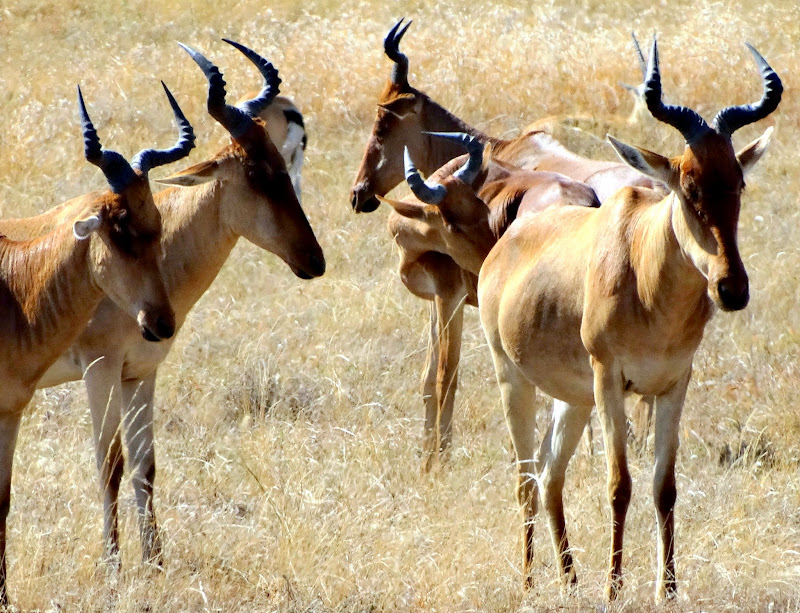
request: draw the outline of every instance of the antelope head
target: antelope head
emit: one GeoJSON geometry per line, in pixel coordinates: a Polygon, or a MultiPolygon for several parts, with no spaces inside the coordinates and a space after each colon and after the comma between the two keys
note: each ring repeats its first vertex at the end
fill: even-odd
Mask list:
{"type": "Polygon", "coordinates": [[[226,185],[226,195],[221,204],[222,222],[238,236],[243,236],[258,246],[275,254],[286,262],[295,275],[303,279],[309,279],[323,275],[326,266],[323,252],[299,203],[283,158],[269,137],[263,121],[258,116],[273,100],[278,93],[280,79],[273,65],[252,50],[236,42],[223,39],[242,53],[257,67],[264,80],[262,88],[256,97],[233,106],[226,103],[225,82],[218,68],[198,51],[179,43],[202,70],[208,81],[207,109],[210,115],[228,131],[232,143],[208,161],[189,168],[158,182],[181,186],[192,186],[213,180],[226,185]]]}
{"type": "Polygon", "coordinates": [[[115,303],[137,320],[143,337],[151,342],[171,338],[175,329],[175,319],[159,269],[161,255],[161,218],[153,200],[148,181],[148,173],[152,168],[170,163],[185,157],[194,146],[194,136],[192,128],[166,86],[162,83],[179,128],[178,142],[171,148],[162,150],[148,149],[139,152],[130,164],[119,153],[103,148],[87,112],[80,88],[77,89],[86,160],[102,169],[111,190],[99,195],[82,217],[73,223],[73,232],[77,240],[91,239],[90,256],[94,281],[115,303]]]}
{"type": "Polygon", "coordinates": [[[448,139],[468,149],[467,160],[457,171],[438,182],[424,180],[415,166],[408,148],[404,152],[405,178],[416,199],[398,202],[380,197],[381,201],[386,202],[402,217],[418,220],[425,224],[425,234],[432,250],[446,253],[464,269],[474,271],[479,270],[484,258],[496,240],[489,227],[489,211],[487,205],[477,194],[474,185],[484,167],[484,145],[474,137],[461,133],[428,133],[432,137],[448,139]]]}
{"type": "MultiPolygon", "coordinates": [[[[437,107],[439,113],[447,113],[423,93],[408,84],[408,57],[398,49],[400,41],[412,22],[400,19],[384,38],[384,51],[394,64],[391,76],[379,98],[377,115],[350,193],[351,205],[356,212],[372,212],[380,205],[377,196],[383,196],[403,181],[403,150],[408,148],[415,160],[422,163],[427,172],[435,170],[437,165],[429,165],[431,138],[426,131],[448,129],[436,124],[432,107],[437,107]]],[[[446,159],[451,159],[461,153],[454,143],[447,154],[446,159]]]]}
{"type": "Polygon", "coordinates": [[[624,144],[609,136],[609,140],[624,161],[641,172],[668,185],[679,202],[682,215],[676,216],[677,209],[673,209],[673,225],[682,250],[707,280],[709,297],[724,311],[742,310],[749,301],[748,277],[740,256],[737,243],[737,228],[745,174],[761,157],[765,151],[772,133],[771,127],[758,139],[735,154],[730,137],[737,129],[766,117],[778,107],[782,93],[782,85],[778,76],[754,48],[747,45],[755,60],[762,78],[763,94],[761,100],[753,104],[727,107],[719,112],[709,126],[700,115],[688,107],[663,104],[657,45],[655,38],[647,67],[643,95],[647,108],[654,118],[678,129],[687,143],[683,153],[675,158],[668,159],[650,151],[624,144]]]}

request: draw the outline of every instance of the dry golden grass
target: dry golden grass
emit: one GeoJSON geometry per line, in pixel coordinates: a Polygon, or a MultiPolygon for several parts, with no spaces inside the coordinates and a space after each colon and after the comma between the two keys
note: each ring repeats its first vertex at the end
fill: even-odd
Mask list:
{"type": "MultiPolygon", "coordinates": [[[[741,146],[771,123],[777,127],[771,150],[749,181],[740,223],[741,249],[752,280],[752,304],[742,313],[715,316],[697,358],[682,425],[678,462],[677,551],[680,596],[668,611],[800,611],[800,311],[796,144],[800,133],[797,87],[800,12],[794,0],[772,0],[745,9],[736,1],[609,2],[568,0],[523,6],[506,0],[489,3],[310,1],[240,2],[52,0],[4,0],[0,9],[0,215],[25,216],[104,184],[98,171],[83,161],[74,97],[79,81],[104,144],[129,156],[145,146],[170,144],[175,137],[158,79],[170,86],[200,135],[192,163],[219,148],[225,134],[205,115],[203,77],[174,41],[199,47],[221,66],[234,97],[252,89],[258,80],[250,65],[218,39],[225,35],[250,45],[278,65],[287,92],[304,111],[310,138],[304,177],[304,205],[328,257],[328,273],[320,280],[302,283],[281,261],[241,243],[213,287],[195,308],[159,377],[157,416],[158,473],[156,503],[167,545],[164,572],[141,566],[133,500],[126,481],[122,503],[123,571],[112,577],[100,563],[101,509],[84,391],[79,384],[38,393],[24,419],[16,457],[9,535],[10,598],[24,610],[415,611],[595,610],[600,607],[609,534],[603,451],[575,456],[568,475],[565,504],[581,582],[575,596],[560,595],[544,522],[537,527],[536,589],[524,595],[520,588],[520,522],[513,495],[514,468],[487,349],[474,310],[467,320],[451,462],[434,476],[418,476],[422,407],[417,385],[424,356],[427,306],[406,292],[395,273],[396,257],[385,228],[386,210],[356,217],[346,198],[390,63],[382,54],[381,37],[400,15],[415,18],[402,47],[411,60],[411,81],[461,116],[495,135],[513,135],[523,126],[546,115],[597,116],[628,141],[672,155],[679,151],[680,137],[662,126],[625,124],[632,105],[617,81],[637,82],[637,68],[628,37],[632,28],[645,40],[658,30],[666,96],[710,116],[721,106],[752,101],[760,95],[758,76],[742,41],[755,43],[785,81],[784,103],[771,118],[736,135],[741,146]]],[[[624,594],[613,610],[649,610],[655,575],[655,540],[650,481],[652,458],[631,457],[635,490],[627,526],[624,594]]],[[[609,156],[590,134],[571,132],[578,146],[609,156]]]]}

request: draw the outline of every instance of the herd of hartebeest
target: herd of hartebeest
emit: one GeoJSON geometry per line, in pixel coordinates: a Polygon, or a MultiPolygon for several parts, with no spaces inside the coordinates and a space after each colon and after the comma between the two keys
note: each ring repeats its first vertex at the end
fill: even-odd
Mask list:
{"type": "MultiPolygon", "coordinates": [[[[579,156],[542,131],[534,130],[508,141],[487,136],[456,117],[408,83],[408,59],[398,47],[410,24],[400,20],[385,37],[384,50],[394,64],[350,196],[355,212],[373,212],[382,201],[393,207],[388,227],[401,252],[401,280],[412,293],[431,302],[429,348],[424,384],[424,470],[449,446],[465,304],[477,306],[493,360],[518,469],[517,497],[524,516],[524,579],[532,584],[533,522],[541,495],[563,583],[575,583],[576,575],[566,532],[562,498],[565,470],[595,405],[598,410],[606,448],[612,535],[606,597],[613,600],[620,590],[623,532],[632,486],[626,458],[627,424],[624,401],[632,393],[653,412],[655,425],[654,495],[658,526],[657,599],[675,595],[674,541],[675,466],[679,421],[696,350],[715,307],[728,311],[744,309],[749,299],[748,278],[737,247],[737,226],[745,174],[765,153],[772,129],[736,154],[730,140],[735,130],[766,117],[779,105],[783,85],[762,56],[750,46],[764,86],[761,101],[721,109],[709,125],[695,110],[663,103],[656,40],[646,60],[639,50],[644,82],[635,89],[654,118],[676,128],[685,140],[685,150],[673,159],[608,138],[623,162],[598,161],[579,156]],[[535,388],[555,398],[550,426],[537,446],[535,427],[535,388]],[[414,195],[401,202],[383,198],[405,178],[414,195]]],[[[31,219],[0,220],[0,265],[3,344],[0,353],[0,606],[7,606],[6,525],[11,493],[11,468],[21,416],[36,389],[84,378],[86,382],[104,502],[103,537],[107,559],[119,562],[117,509],[125,440],[138,510],[143,559],[160,564],[161,544],[152,500],[155,469],[152,419],[156,375],[189,311],[213,281],[240,236],[279,256],[303,280],[323,275],[326,260],[300,204],[300,174],[306,142],[302,115],[289,99],[277,97],[280,80],[274,66],[245,46],[226,40],[256,66],[265,80],[260,91],[235,105],[226,103],[225,82],[218,68],[198,51],[181,44],[208,80],[207,110],[230,133],[230,144],[206,160],[159,181],[173,187],[152,194],[147,171],[186,157],[194,145],[194,131],[164,85],[180,132],[176,145],[166,150],[144,149],[131,160],[102,147],[78,89],[86,159],[101,169],[109,184],[106,190],[80,196],[31,219]]]]}

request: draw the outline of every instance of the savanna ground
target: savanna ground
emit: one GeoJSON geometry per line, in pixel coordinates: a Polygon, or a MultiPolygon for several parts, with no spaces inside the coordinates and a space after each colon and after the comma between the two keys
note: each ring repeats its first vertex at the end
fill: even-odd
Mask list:
{"type": "MultiPolygon", "coordinates": [[[[682,425],[678,460],[677,555],[680,594],[668,610],[800,610],[800,337],[798,215],[800,112],[797,95],[800,12],[794,0],[777,0],[746,9],[734,1],[608,2],[479,3],[279,1],[255,2],[4,0],[0,9],[0,211],[6,217],[34,214],[77,194],[105,186],[100,172],[83,160],[74,85],[80,83],[104,144],[129,156],[145,146],[167,146],[175,136],[158,80],[165,79],[196,128],[199,146],[189,160],[197,163],[224,143],[224,132],[204,113],[205,80],[175,41],[197,46],[222,68],[234,98],[258,86],[256,71],[218,38],[226,36],[250,45],[277,64],[284,89],[304,111],[310,140],[304,174],[304,206],[328,258],[324,278],[302,282],[277,258],[242,242],[188,320],[159,378],[156,419],[158,467],[156,502],[167,546],[163,573],[141,565],[133,499],[126,481],[122,503],[123,571],[114,577],[100,563],[101,508],[84,390],[79,383],[38,393],[25,415],[17,451],[9,525],[10,595],[23,610],[422,611],[596,610],[601,604],[609,534],[602,445],[597,430],[594,456],[578,451],[567,476],[566,507],[580,584],[574,596],[560,595],[546,526],[537,526],[536,588],[522,593],[520,520],[513,494],[515,469],[487,349],[474,308],[467,316],[452,456],[433,476],[419,476],[422,412],[418,381],[426,346],[427,305],[409,295],[396,274],[396,254],[385,228],[386,208],[365,216],[352,213],[347,196],[390,64],[382,52],[381,38],[400,15],[415,19],[402,45],[411,62],[410,81],[467,120],[495,135],[514,136],[523,125],[552,114],[604,118],[561,133],[575,148],[612,159],[604,131],[672,156],[682,147],[676,131],[649,122],[627,123],[633,104],[617,82],[637,83],[638,71],[628,32],[659,33],[665,94],[669,100],[691,105],[710,119],[721,106],[756,101],[761,86],[744,41],[757,46],[785,81],[784,102],[770,118],[735,135],[741,147],[769,125],[777,126],[771,149],[749,180],[740,221],[740,245],[751,279],[752,302],[743,313],[716,315],[698,352],[682,425]]],[[[650,454],[630,457],[635,493],[628,519],[623,596],[613,610],[651,609],[656,557],[650,454]]]]}

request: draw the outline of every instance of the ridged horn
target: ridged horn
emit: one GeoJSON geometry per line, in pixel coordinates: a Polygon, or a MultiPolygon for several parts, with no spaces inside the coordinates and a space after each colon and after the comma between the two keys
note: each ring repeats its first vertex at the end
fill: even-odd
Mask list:
{"type": "Polygon", "coordinates": [[[452,176],[458,179],[470,186],[480,172],[483,162],[484,144],[475,137],[465,133],[457,132],[423,132],[432,136],[449,140],[462,144],[468,151],[469,157],[462,167],[457,170],[452,176]]]}
{"type": "Polygon", "coordinates": [[[633,45],[638,59],[643,82],[646,81],[647,75],[647,62],[643,54],[641,47],[637,38],[634,32],[632,30],[631,34],[633,45]]]}
{"type": "Polygon", "coordinates": [[[411,19],[401,28],[405,18],[401,18],[388,33],[384,39],[384,47],[385,53],[395,64],[392,73],[392,82],[399,85],[403,85],[407,84],[408,70],[408,59],[406,55],[399,51],[399,45],[400,41],[412,22],[411,19]]]}
{"type": "Polygon", "coordinates": [[[659,62],[656,37],[654,36],[651,52],[648,62],[643,92],[643,96],[647,107],[654,118],[674,127],[680,131],[687,143],[691,144],[711,129],[700,115],[688,107],[668,105],[662,102],[662,90],[660,77],[659,62]]]}
{"type": "Polygon", "coordinates": [[[100,168],[104,174],[113,192],[118,194],[123,192],[137,177],[130,165],[121,154],[111,150],[104,150],[86,109],[80,86],[77,89],[82,131],[84,142],[84,152],[86,160],[100,168]]]}
{"type": "Polygon", "coordinates": [[[180,42],[178,44],[184,49],[201,69],[208,80],[207,108],[210,115],[226,129],[235,140],[245,134],[253,124],[252,118],[239,107],[228,105],[225,101],[226,95],[225,88],[226,84],[218,68],[198,51],[180,42]]]}
{"type": "Polygon", "coordinates": [[[750,43],[745,43],[752,54],[760,71],[763,85],[763,96],[757,103],[727,107],[719,112],[715,117],[712,123],[712,127],[721,134],[731,136],[735,131],[744,126],[762,119],[774,111],[780,103],[783,91],[782,83],[779,77],[757,50],[750,43]]]}
{"type": "Polygon", "coordinates": [[[241,44],[231,40],[223,38],[223,41],[233,46],[248,58],[258,69],[264,79],[264,83],[260,92],[256,97],[246,101],[240,102],[237,107],[252,117],[256,117],[270,104],[279,92],[279,87],[281,80],[278,75],[277,69],[267,60],[249,48],[241,44]]]}
{"type": "Polygon", "coordinates": [[[153,168],[171,163],[186,157],[195,145],[195,136],[191,125],[183,113],[175,99],[163,81],[161,83],[173,112],[179,131],[179,136],[177,142],[172,148],[159,150],[155,149],[146,149],[141,151],[133,158],[131,166],[145,175],[153,168]]]}
{"type": "Polygon", "coordinates": [[[405,178],[408,184],[415,196],[424,203],[428,204],[437,205],[443,200],[446,195],[447,191],[446,187],[440,184],[430,185],[422,179],[411,158],[407,146],[404,150],[405,178]]]}

